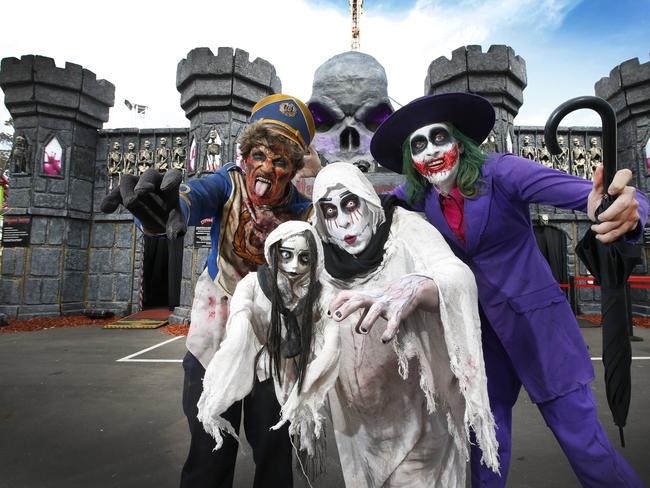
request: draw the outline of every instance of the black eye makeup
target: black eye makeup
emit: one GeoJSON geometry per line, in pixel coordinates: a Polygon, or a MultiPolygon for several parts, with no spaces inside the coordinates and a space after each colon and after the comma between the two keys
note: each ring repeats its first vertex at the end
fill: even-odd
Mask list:
{"type": "Polygon", "coordinates": [[[337,207],[334,205],[326,203],[321,203],[320,206],[321,206],[321,210],[325,219],[333,219],[337,217],[338,213],[337,207]]]}
{"type": "Polygon", "coordinates": [[[411,151],[413,155],[418,154],[424,150],[428,146],[428,141],[426,137],[422,135],[417,135],[411,139],[411,151]]]}
{"type": "Polygon", "coordinates": [[[448,131],[442,128],[435,128],[431,130],[429,136],[429,140],[435,145],[442,145],[447,144],[450,140],[450,135],[448,131]]]}
{"type": "Polygon", "coordinates": [[[276,167],[280,168],[285,169],[288,167],[288,163],[285,159],[281,158],[279,159],[273,160],[273,165],[276,167]]]}
{"type": "Polygon", "coordinates": [[[298,258],[301,264],[309,264],[311,261],[311,253],[307,251],[304,251],[299,254],[298,258]]]}
{"type": "Polygon", "coordinates": [[[258,151],[254,151],[252,155],[253,156],[253,160],[258,161],[263,161],[266,159],[266,155],[261,151],[257,150],[258,151]]]}
{"type": "Polygon", "coordinates": [[[341,207],[344,212],[349,213],[354,212],[359,206],[359,199],[357,195],[352,194],[348,194],[341,199],[341,207]]]}
{"type": "Polygon", "coordinates": [[[285,248],[280,248],[279,253],[282,260],[285,261],[291,260],[293,256],[293,251],[285,248]]]}

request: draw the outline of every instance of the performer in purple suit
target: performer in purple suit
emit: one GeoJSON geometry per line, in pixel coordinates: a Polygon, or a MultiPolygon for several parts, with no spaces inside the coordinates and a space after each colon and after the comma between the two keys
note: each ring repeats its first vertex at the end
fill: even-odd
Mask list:
{"type": "MultiPolygon", "coordinates": [[[[577,476],[585,487],[643,486],[642,481],[612,446],[597,419],[594,399],[590,387],[594,373],[587,349],[572,311],[536,244],[529,212],[529,203],[540,203],[587,212],[592,221],[602,193],[602,167],[592,182],[550,169],[538,163],[510,154],[484,154],[478,146],[488,135],[494,124],[495,114],[490,102],[478,96],[460,93],[421,97],[392,114],[377,131],[370,146],[374,158],[385,167],[406,175],[406,183],[395,191],[396,195],[420,212],[443,234],[454,251],[473,271],[477,280],[482,324],[482,336],[491,406],[497,422],[501,477],[479,464],[480,452],[472,452],[472,486],[505,486],[511,454],[511,413],[522,385],[538,408],[560,444],[577,476]]],[[[628,239],[639,238],[648,213],[647,198],[627,185],[632,176],[630,170],[620,170],[608,191],[620,196],[592,228],[600,234],[599,240],[609,242],[623,235],[628,239]]],[[[358,307],[368,307],[368,303],[360,301],[358,307]]]]}

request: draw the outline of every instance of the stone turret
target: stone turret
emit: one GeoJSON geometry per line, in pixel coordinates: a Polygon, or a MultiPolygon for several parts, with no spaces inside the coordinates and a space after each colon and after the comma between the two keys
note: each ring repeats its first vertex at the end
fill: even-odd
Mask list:
{"type": "Polygon", "coordinates": [[[11,158],[12,186],[9,204],[12,209],[5,223],[17,218],[27,232],[20,247],[6,247],[3,253],[0,298],[0,310],[12,316],[26,317],[79,311],[84,308],[85,272],[88,260],[88,246],[92,216],[97,131],[108,119],[108,112],[114,101],[114,87],[109,81],[97,80],[94,73],[76,64],[66,63],[65,68],[57,68],[52,58],[28,55],[21,58],[4,58],[0,68],[0,84],[5,94],[5,103],[14,121],[14,150],[11,158]]]}
{"type": "Polygon", "coordinates": [[[494,105],[496,112],[495,130],[497,151],[504,151],[509,149],[506,144],[508,133],[511,141],[514,141],[513,120],[523,102],[523,91],[527,84],[526,67],[524,59],[517,55],[511,47],[502,45],[492,45],[485,54],[479,45],[471,45],[453,50],[451,59],[444,57],[437,58],[430,64],[425,81],[425,94],[429,95],[453,92],[466,92],[478,94],[488,99],[494,105]]]}
{"type": "MultiPolygon", "coordinates": [[[[632,170],[634,174],[633,185],[647,193],[650,189],[650,100],[650,62],[641,64],[638,58],[633,58],[622,63],[611,70],[609,76],[601,78],[595,85],[595,94],[609,102],[613,107],[617,115],[618,136],[617,141],[617,157],[618,169],[627,168],[632,170]]],[[[632,289],[633,313],[650,314],[650,291],[643,289],[632,289]]],[[[646,264],[650,258],[647,235],[644,231],[643,243],[646,264]]],[[[634,274],[647,274],[647,264],[641,269],[635,270],[634,274]]]]}
{"type": "Polygon", "coordinates": [[[181,95],[180,104],[190,122],[190,138],[195,138],[200,159],[197,167],[205,169],[203,158],[210,130],[216,128],[223,143],[221,161],[225,162],[234,160],[236,139],[240,130],[247,122],[251,109],[255,103],[266,96],[281,92],[281,83],[272,64],[265,60],[258,58],[250,63],[247,51],[225,47],[219,47],[216,57],[208,47],[194,49],[188,53],[187,58],[180,61],[177,68],[176,85],[181,95]]]}
{"type": "Polygon", "coordinates": [[[635,185],[647,192],[650,188],[650,170],[647,166],[646,160],[650,155],[644,153],[650,139],[650,61],[641,65],[637,57],[626,61],[612,69],[608,77],[601,78],[595,85],[595,94],[609,102],[616,111],[618,128],[618,168],[629,168],[635,173],[635,185]]]}

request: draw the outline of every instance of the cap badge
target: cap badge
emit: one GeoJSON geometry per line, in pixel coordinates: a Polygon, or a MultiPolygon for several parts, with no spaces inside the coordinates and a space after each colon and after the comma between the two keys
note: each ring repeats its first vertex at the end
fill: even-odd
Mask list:
{"type": "Polygon", "coordinates": [[[294,103],[290,102],[285,102],[279,105],[279,111],[286,116],[290,117],[294,117],[297,115],[298,109],[294,103]]]}

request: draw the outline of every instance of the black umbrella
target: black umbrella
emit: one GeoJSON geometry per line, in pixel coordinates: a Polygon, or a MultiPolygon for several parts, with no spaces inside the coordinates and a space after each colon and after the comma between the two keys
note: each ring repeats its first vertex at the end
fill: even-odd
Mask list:
{"type": "MultiPolygon", "coordinates": [[[[642,262],[640,248],[620,239],[612,243],[604,244],[597,240],[593,231],[589,228],[576,248],[576,252],[601,288],[601,305],[603,337],[603,361],[605,372],[606,395],[614,422],[619,428],[621,443],[625,447],[623,432],[628,413],[631,393],[631,347],[630,342],[631,318],[627,312],[629,300],[627,282],[634,266],[642,262]]],[[[617,170],[617,133],[616,116],[612,107],[603,99],[591,96],[573,98],[559,106],[551,115],[546,123],[544,136],[550,152],[557,155],[561,152],[556,135],[559,123],[567,114],[578,109],[589,108],[598,112],[602,120],[602,139],[604,174],[604,192],[601,204],[596,212],[596,217],[610,206],[615,198],[608,194],[607,190],[617,170]]]]}

